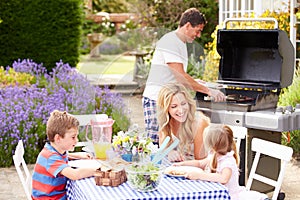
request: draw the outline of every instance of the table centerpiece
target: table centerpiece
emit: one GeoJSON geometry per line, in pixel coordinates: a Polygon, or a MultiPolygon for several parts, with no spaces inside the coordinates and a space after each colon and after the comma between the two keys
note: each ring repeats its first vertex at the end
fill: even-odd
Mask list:
{"type": "Polygon", "coordinates": [[[139,125],[133,125],[133,126],[129,128],[127,132],[121,131],[117,133],[117,134],[113,136],[112,143],[113,148],[115,152],[119,154],[123,159],[129,162],[140,162],[143,160],[148,159],[150,160],[152,155],[157,152],[158,148],[158,146],[153,144],[151,138],[147,137],[144,131],[141,131],[138,126],[139,125]]]}

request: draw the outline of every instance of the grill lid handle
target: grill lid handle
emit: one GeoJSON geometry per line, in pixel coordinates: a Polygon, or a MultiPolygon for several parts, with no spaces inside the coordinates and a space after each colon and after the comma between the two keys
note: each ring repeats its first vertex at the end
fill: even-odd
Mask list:
{"type": "Polygon", "coordinates": [[[228,22],[232,22],[245,21],[253,22],[258,21],[270,21],[274,22],[274,29],[278,29],[278,21],[274,18],[228,18],[224,20],[224,27],[222,28],[226,29],[227,25],[228,22]]]}

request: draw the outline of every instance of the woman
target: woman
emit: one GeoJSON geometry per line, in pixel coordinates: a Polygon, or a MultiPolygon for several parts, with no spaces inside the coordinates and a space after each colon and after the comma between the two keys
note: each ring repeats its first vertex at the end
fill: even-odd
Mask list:
{"type": "Polygon", "coordinates": [[[209,123],[209,119],[200,112],[196,112],[196,106],[195,101],[187,90],[183,85],[176,83],[170,83],[163,86],[159,93],[158,98],[157,105],[158,111],[159,137],[159,144],[161,144],[168,135],[171,139],[169,145],[174,141],[174,137],[178,138],[180,142],[177,149],[172,151],[168,155],[168,159],[171,161],[180,161],[192,159],[203,159],[206,155],[203,146],[203,130],[207,127],[209,123]]]}

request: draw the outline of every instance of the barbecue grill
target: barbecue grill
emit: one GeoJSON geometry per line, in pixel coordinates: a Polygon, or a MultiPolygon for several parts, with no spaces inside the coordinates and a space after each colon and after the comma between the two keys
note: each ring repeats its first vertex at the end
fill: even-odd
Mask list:
{"type": "MultiPolygon", "coordinates": [[[[287,35],[284,31],[276,29],[267,30],[257,29],[243,29],[235,30],[226,28],[218,30],[217,37],[217,50],[221,57],[219,65],[219,75],[217,83],[222,84],[224,93],[227,95],[227,102],[216,103],[202,93],[196,92],[196,98],[198,106],[207,108],[233,110],[240,111],[252,111],[272,108],[276,108],[281,89],[287,87],[292,83],[294,72],[294,48],[287,35]]],[[[225,21],[225,25],[229,20],[225,21]]]]}
{"type": "MultiPolygon", "coordinates": [[[[222,123],[237,127],[245,127],[247,132],[247,137],[241,142],[240,149],[241,163],[240,168],[241,170],[240,181],[241,186],[245,184],[254,156],[251,150],[251,140],[255,137],[260,138],[281,144],[281,132],[299,129],[300,117],[300,104],[297,109],[289,108],[277,108],[277,105],[281,89],[287,87],[292,84],[295,64],[295,52],[294,48],[285,32],[278,29],[278,25],[276,20],[272,18],[250,19],[244,18],[240,19],[236,19],[227,19],[224,23],[225,27],[217,32],[217,51],[221,57],[219,65],[219,76],[216,85],[223,91],[227,98],[226,102],[215,102],[203,93],[197,92],[195,98],[197,105],[197,109],[203,112],[210,117],[212,123],[222,123]],[[227,23],[239,21],[271,21],[275,23],[274,29],[227,29],[227,23]]],[[[276,178],[280,169],[280,162],[266,156],[259,162],[258,171],[264,174],[268,174],[270,178],[276,178]]],[[[253,184],[252,189],[263,192],[271,191],[272,188],[259,182],[253,184]]]]}

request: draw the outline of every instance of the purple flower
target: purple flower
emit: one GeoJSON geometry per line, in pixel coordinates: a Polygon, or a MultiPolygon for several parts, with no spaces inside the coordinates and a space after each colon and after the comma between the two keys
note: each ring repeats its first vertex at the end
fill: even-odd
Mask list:
{"type": "Polygon", "coordinates": [[[46,123],[50,113],[54,110],[64,110],[72,114],[106,113],[110,116],[116,111],[128,120],[126,114],[123,110],[125,104],[122,99],[121,95],[114,94],[107,88],[101,88],[91,85],[89,81],[81,74],[77,72],[75,68],[70,67],[69,64],[65,64],[61,61],[56,63],[56,67],[49,74],[41,64],[38,64],[29,59],[23,60],[18,60],[13,63],[12,68],[17,72],[26,72],[36,77],[36,83],[30,86],[9,86],[0,88],[0,147],[0,156],[0,166],[9,166],[13,164],[11,158],[19,139],[22,139],[26,150],[25,159],[30,163],[34,163],[37,156],[46,138],[46,123]],[[42,80],[46,81],[47,84],[42,84],[42,80]]]}

